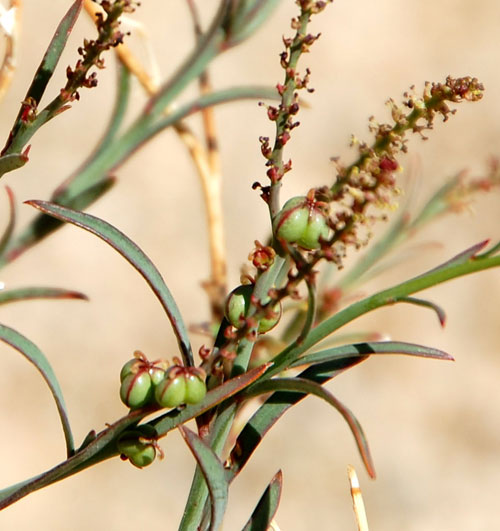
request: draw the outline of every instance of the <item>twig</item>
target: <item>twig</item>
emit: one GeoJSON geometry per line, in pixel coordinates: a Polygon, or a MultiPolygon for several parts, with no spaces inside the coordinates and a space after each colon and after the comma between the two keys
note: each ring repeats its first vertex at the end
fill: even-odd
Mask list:
{"type": "Polygon", "coordinates": [[[6,36],[6,48],[4,58],[0,70],[0,101],[3,99],[11,83],[17,63],[17,49],[21,19],[22,0],[10,0],[9,10],[5,8],[0,3],[0,24],[6,36]]]}
{"type": "MultiPolygon", "coordinates": [[[[222,210],[220,165],[217,147],[217,143],[213,141],[215,137],[213,121],[213,117],[207,118],[204,112],[203,116],[207,142],[207,148],[205,148],[189,127],[182,121],[176,122],[173,126],[178,135],[186,146],[195,165],[202,187],[206,209],[211,267],[210,279],[203,283],[211,303],[212,318],[218,322],[223,316],[223,307],[226,291],[226,256],[222,210]]],[[[159,85],[146,70],[126,44],[121,44],[115,49],[119,59],[137,79],[151,97],[158,92],[159,85]]],[[[84,6],[88,14],[94,18],[99,9],[92,0],[84,0],[84,6]]]]}
{"type": "MultiPolygon", "coordinates": [[[[227,290],[227,271],[223,216],[222,207],[222,180],[221,167],[214,113],[212,108],[208,107],[202,111],[202,116],[206,148],[206,156],[209,168],[207,175],[201,176],[207,210],[211,263],[211,278],[203,284],[211,302],[213,319],[217,322],[223,317],[224,311],[223,307],[227,290]]],[[[194,0],[187,0],[188,6],[190,10],[196,38],[200,38],[202,34],[202,28],[194,0]]],[[[208,72],[204,71],[199,77],[200,94],[204,95],[212,92],[212,87],[208,72]]]]}

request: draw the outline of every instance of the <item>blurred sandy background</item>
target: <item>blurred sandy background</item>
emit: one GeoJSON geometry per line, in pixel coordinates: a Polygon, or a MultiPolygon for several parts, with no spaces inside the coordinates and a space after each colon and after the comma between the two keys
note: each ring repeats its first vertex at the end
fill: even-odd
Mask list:
{"type": "MultiPolygon", "coordinates": [[[[382,310],[357,322],[351,330],[380,330],[395,339],[418,342],[444,349],[457,357],[454,363],[395,358],[372,359],[332,382],[328,387],[356,413],[369,438],[379,478],[372,482],[365,474],[347,426],[332,408],[311,397],[285,416],[271,432],[232,489],[225,531],[240,529],[278,467],[284,470],[284,491],[277,519],[282,530],[355,530],[346,472],[348,462],[357,466],[372,530],[489,530],[498,528],[497,503],[500,486],[500,369],[498,311],[500,272],[496,270],[441,286],[426,295],[446,308],[449,322],[443,331],[430,311],[403,306],[382,310]]],[[[294,195],[333,178],[329,157],[337,154],[350,161],[349,134],[368,139],[367,116],[388,119],[384,101],[391,96],[398,98],[412,83],[421,88],[425,80],[442,81],[448,75],[476,75],[488,88],[482,103],[460,105],[457,115],[446,124],[438,122],[427,143],[413,137],[405,167],[418,175],[421,199],[462,168],[480,175],[490,154],[500,155],[499,0],[337,1],[311,25],[311,31],[324,33],[304,63],[311,67],[314,93],[289,146],[295,170],[287,176],[282,197],[294,195]]],[[[78,444],[92,427],[99,430],[126,412],[118,397],[118,374],[121,366],[138,347],[152,357],[175,355],[175,343],[160,306],[141,278],[121,258],[95,237],[68,226],[2,271],[1,279],[7,286],[52,285],[78,289],[89,295],[90,303],[71,301],[28,302],[2,307],[0,321],[29,336],[49,357],[62,385],[78,444]]],[[[158,265],[189,323],[204,320],[209,309],[198,284],[207,276],[208,260],[202,203],[195,174],[183,146],[172,132],[164,132],[120,169],[117,188],[90,209],[131,236],[158,265]]],[[[176,529],[191,480],[192,458],[175,432],[161,442],[167,458],[142,472],[116,459],[29,496],[0,514],[1,530],[176,529]]],[[[64,457],[64,443],[53,399],[35,369],[11,348],[0,346],[1,486],[6,486],[50,468],[64,457]]],[[[251,101],[217,109],[225,181],[224,194],[231,285],[235,285],[253,240],[266,236],[266,208],[250,185],[265,176],[257,137],[273,132],[263,110],[251,101]]],[[[29,164],[2,180],[14,189],[18,201],[49,197],[51,190],[85,158],[100,136],[113,101],[114,67],[108,56],[108,69],[99,73],[99,89],[83,92],[73,109],[44,127],[33,140],[29,164]]],[[[290,35],[289,20],[296,10],[293,0],[283,0],[271,19],[251,41],[219,58],[211,70],[216,87],[255,82],[272,85],[283,78],[278,63],[282,34],[290,35]]],[[[475,201],[473,212],[449,218],[419,236],[419,241],[440,240],[445,244],[367,287],[371,291],[427,269],[485,238],[499,239],[499,192],[475,201]]],[[[18,72],[10,92],[1,105],[1,137],[6,138],[32,76],[59,19],[72,2],[26,0],[18,72]]],[[[180,63],[194,41],[184,1],[145,1],[134,17],[146,23],[163,75],[169,75],[180,63]]],[[[91,22],[82,14],[47,95],[53,96],[63,83],[65,66],[74,63],[82,37],[95,35],[91,22]]],[[[215,0],[199,1],[207,22],[218,4],[215,0]]],[[[132,101],[132,114],[140,109],[145,99],[136,85],[132,101]]],[[[32,215],[28,206],[19,206],[19,225],[32,215]]],[[[2,223],[6,222],[6,199],[2,198],[2,223]]],[[[141,54],[140,41],[130,40],[141,54]]],[[[202,340],[193,337],[196,350],[202,340]]]]}

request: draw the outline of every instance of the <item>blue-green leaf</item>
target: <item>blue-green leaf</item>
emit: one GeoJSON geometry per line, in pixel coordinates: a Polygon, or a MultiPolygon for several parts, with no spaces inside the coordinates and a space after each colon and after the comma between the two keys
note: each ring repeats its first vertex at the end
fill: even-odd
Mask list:
{"type": "Polygon", "coordinates": [[[7,185],[6,190],[7,194],[9,203],[9,220],[7,225],[0,239],[0,255],[2,254],[9,242],[11,238],[15,225],[16,212],[15,208],[14,195],[11,189],[7,185]]]}
{"type": "Polygon", "coordinates": [[[370,355],[391,354],[402,354],[420,357],[453,361],[453,357],[447,353],[438,349],[410,343],[390,341],[382,341],[378,342],[366,342],[335,347],[303,356],[290,365],[293,367],[329,362],[346,358],[358,357],[363,358],[370,355]]]}
{"type": "Polygon", "coordinates": [[[0,177],[9,172],[20,168],[26,164],[29,160],[27,152],[29,152],[27,148],[26,152],[20,153],[14,153],[6,154],[0,157],[0,177]]]}
{"type": "Polygon", "coordinates": [[[332,394],[318,383],[304,378],[296,377],[292,378],[276,378],[259,382],[253,385],[250,392],[250,396],[276,391],[283,391],[299,393],[305,395],[312,394],[326,401],[336,409],[343,416],[350,428],[354,437],[364,464],[370,477],[375,478],[375,471],[365,434],[360,424],[352,412],[332,394]]]}
{"type": "MultiPolygon", "coordinates": [[[[265,435],[287,410],[307,396],[307,395],[294,392],[279,391],[272,394],[258,409],[244,427],[239,436],[230,457],[231,468],[228,472],[230,480],[234,479],[245,465],[265,435]]],[[[333,378],[347,369],[365,360],[368,356],[360,357],[354,357],[341,358],[330,362],[312,366],[299,374],[300,378],[306,378],[321,384],[333,378]]]]}
{"type": "Polygon", "coordinates": [[[120,253],[143,277],[150,286],[166,312],[177,338],[185,364],[189,366],[194,365],[192,351],[186,327],[176,303],[164,280],[156,267],[141,249],[123,233],[105,221],[91,215],[63,207],[56,204],[43,201],[28,201],[27,203],[47,214],[63,221],[71,223],[96,235],[120,253]]]}
{"type": "Polygon", "coordinates": [[[280,469],[273,478],[259,501],[249,520],[242,531],[259,531],[268,529],[277,511],[280,500],[282,488],[282,473],[280,469]]]}
{"type": "MultiPolygon", "coordinates": [[[[196,434],[184,426],[178,426],[183,437],[194,456],[199,466],[207,484],[209,491],[211,503],[211,514],[210,531],[216,531],[221,527],[227,503],[228,491],[228,482],[226,478],[224,466],[218,457],[210,447],[196,434]]],[[[188,529],[188,526],[183,529],[188,529]]]]}
{"type": "Polygon", "coordinates": [[[73,27],[81,11],[83,0],[76,0],[69,9],[60,22],[52,39],[38,68],[32,83],[25,98],[32,98],[37,105],[40,101],[47,85],[53,74],[61,56],[73,27]]]}
{"type": "Polygon", "coordinates": [[[33,363],[42,375],[50,389],[55,400],[63,428],[66,442],[67,454],[69,458],[74,452],[74,442],[70,426],[67,412],[61,388],[50,364],[45,356],[35,344],[15,330],[0,324],[0,339],[17,350],[33,363]]]}
{"type": "Polygon", "coordinates": [[[24,287],[26,288],[9,289],[11,290],[0,291],[0,305],[12,302],[34,299],[72,299],[89,300],[85,294],[75,291],[58,288],[44,287],[24,287]]]}

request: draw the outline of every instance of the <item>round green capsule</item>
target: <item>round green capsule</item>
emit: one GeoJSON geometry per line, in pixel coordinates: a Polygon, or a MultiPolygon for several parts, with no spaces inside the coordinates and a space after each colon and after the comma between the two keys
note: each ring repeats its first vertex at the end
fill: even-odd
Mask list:
{"type": "Polygon", "coordinates": [[[284,240],[289,243],[295,243],[301,238],[308,224],[309,210],[307,207],[307,198],[303,196],[299,196],[290,199],[286,202],[273,223],[275,233],[277,237],[284,240]]]}
{"type": "Polygon", "coordinates": [[[325,216],[319,211],[315,210],[311,214],[306,228],[303,234],[297,241],[298,245],[309,250],[320,248],[320,240],[327,240],[329,236],[330,232],[325,216]]]}
{"type": "MultiPolygon", "coordinates": [[[[226,301],[225,314],[229,322],[236,328],[240,328],[243,326],[245,317],[247,315],[250,305],[251,297],[253,290],[253,285],[241,285],[231,292],[226,301]]],[[[277,316],[269,317],[263,317],[259,323],[258,332],[262,334],[267,332],[273,328],[278,322],[281,316],[282,310],[280,302],[277,302],[273,309],[273,313],[277,316]]]]}
{"type": "Polygon", "coordinates": [[[123,381],[128,375],[137,373],[138,372],[140,365],[144,363],[143,362],[137,358],[133,358],[125,363],[122,368],[120,374],[120,382],[124,382],[123,381]]]}
{"type": "Polygon", "coordinates": [[[184,400],[186,404],[196,404],[202,401],[206,394],[207,388],[205,382],[201,377],[196,374],[190,374],[186,376],[186,391],[184,400]]]}
{"type": "Polygon", "coordinates": [[[168,363],[165,361],[161,361],[149,368],[149,372],[153,385],[156,386],[165,378],[166,371],[168,367],[168,363]]]}
{"type": "Polygon", "coordinates": [[[123,403],[132,409],[139,408],[147,404],[151,400],[153,393],[153,386],[148,370],[143,370],[143,371],[127,375],[121,383],[120,392],[120,396],[123,403]]]}
{"type": "Polygon", "coordinates": [[[150,444],[145,446],[142,450],[129,456],[130,463],[139,468],[142,468],[151,464],[154,460],[156,456],[156,449],[154,445],[150,444]]]}
{"type": "MultiPolygon", "coordinates": [[[[154,440],[156,432],[152,427],[148,430],[143,429],[128,431],[121,435],[117,442],[117,448],[121,455],[125,455],[133,465],[140,468],[147,466],[153,462],[156,456],[156,450],[154,440]],[[151,437],[151,440],[146,440],[150,437],[151,437]],[[152,434],[149,436],[148,433],[152,434]]],[[[150,427],[144,426],[145,429],[150,427]]]]}
{"type": "Polygon", "coordinates": [[[286,202],[273,223],[274,232],[277,237],[289,243],[295,243],[304,249],[311,250],[319,248],[321,239],[327,240],[330,235],[330,229],[328,226],[326,214],[313,202],[304,196],[301,196],[292,198],[286,202]]]}
{"type": "Polygon", "coordinates": [[[186,389],[186,378],[184,374],[180,374],[172,378],[171,378],[167,372],[163,380],[155,387],[155,400],[161,407],[168,408],[173,408],[185,403],[186,389]]]}

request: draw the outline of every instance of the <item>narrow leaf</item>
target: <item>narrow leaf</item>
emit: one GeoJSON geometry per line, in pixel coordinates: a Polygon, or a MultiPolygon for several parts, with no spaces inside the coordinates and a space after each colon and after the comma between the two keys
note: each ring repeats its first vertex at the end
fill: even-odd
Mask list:
{"type": "Polygon", "coordinates": [[[499,252],[500,250],[500,242],[499,242],[496,244],[487,251],[478,256],[482,258],[486,257],[493,256],[499,252]]]}
{"type": "Polygon", "coordinates": [[[427,300],[413,297],[400,297],[394,302],[405,302],[411,304],[428,308],[434,311],[437,316],[441,326],[444,327],[446,322],[446,314],[444,310],[437,304],[427,300]]]}
{"type": "Polygon", "coordinates": [[[138,423],[147,415],[153,412],[157,408],[149,407],[131,411],[127,416],[123,417],[98,434],[94,440],[90,442],[88,435],[78,451],[66,460],[45,472],[22,482],[0,490],[0,510],[14,503],[29,494],[63,479],[89,467],[98,462],[118,454],[115,445],[110,445],[123,430],[138,423]]]}
{"type": "Polygon", "coordinates": [[[48,83],[52,76],[58,63],[74,25],[80,13],[83,4],[83,0],[76,0],[69,9],[60,22],[40,64],[25,99],[32,98],[37,105],[40,101],[48,83]]]}
{"type": "Polygon", "coordinates": [[[375,478],[375,471],[365,434],[360,424],[352,412],[327,390],[318,383],[302,378],[297,377],[293,378],[276,378],[256,383],[251,389],[250,396],[276,391],[291,391],[306,395],[312,394],[321,398],[337,409],[344,418],[352,431],[354,437],[364,464],[370,477],[375,478]]]}
{"type": "Polygon", "coordinates": [[[74,452],[74,443],[62,391],[52,368],[46,357],[34,343],[16,331],[4,325],[0,325],[0,339],[14,348],[22,354],[31,362],[32,362],[42,375],[50,389],[56,403],[65,436],[67,452],[69,458],[74,452]]]}
{"type": "Polygon", "coordinates": [[[281,470],[279,470],[273,478],[259,501],[249,520],[242,530],[243,531],[259,531],[268,529],[277,511],[280,500],[282,488],[282,483],[283,479],[281,470]]]}
{"type": "Polygon", "coordinates": [[[25,165],[29,159],[27,153],[13,153],[11,154],[7,154],[0,157],[0,176],[11,171],[18,169],[25,165]]]}
{"type": "Polygon", "coordinates": [[[15,226],[16,212],[15,208],[14,195],[11,189],[7,185],[6,191],[8,197],[9,205],[9,220],[7,225],[0,239],[0,255],[2,254],[8,244],[10,240],[15,226]]]}
{"type": "MultiPolygon", "coordinates": [[[[272,394],[258,409],[244,427],[237,439],[236,443],[230,457],[231,467],[229,472],[231,480],[238,475],[266,434],[288,409],[303,399],[306,395],[292,392],[280,391],[272,394]]],[[[339,359],[329,363],[310,367],[298,375],[302,378],[307,378],[319,383],[323,383],[333,378],[349,368],[363,361],[367,357],[353,357],[339,359]]]]}
{"type": "Polygon", "coordinates": [[[120,231],[108,223],[96,217],[51,203],[40,201],[28,201],[27,203],[60,220],[71,223],[96,235],[120,253],[143,277],[150,286],[166,312],[178,341],[186,366],[192,366],[194,362],[188,334],[177,305],[159,271],[147,256],[136,244],[120,231]]]}
{"type": "Polygon", "coordinates": [[[389,354],[403,354],[420,357],[453,361],[453,357],[443,351],[433,348],[405,342],[382,341],[380,342],[366,342],[336,347],[306,355],[293,362],[291,366],[296,367],[304,365],[310,365],[334,361],[358,356],[361,358],[372,355],[389,354]]]}
{"type": "Polygon", "coordinates": [[[88,297],[84,294],[79,292],[60,288],[42,287],[27,287],[23,288],[13,289],[4,291],[0,291],[0,305],[13,302],[31,299],[73,299],[88,300],[88,297]]]}
{"type": "Polygon", "coordinates": [[[275,100],[280,98],[276,88],[264,86],[243,86],[219,90],[201,96],[192,101],[181,106],[145,129],[143,133],[144,137],[143,142],[164,129],[181,120],[208,107],[246,99],[254,99],[261,100],[266,99],[275,100]]]}
{"type": "Polygon", "coordinates": [[[476,256],[483,249],[489,244],[489,240],[484,240],[474,245],[461,252],[449,260],[430,270],[416,278],[420,278],[421,276],[425,276],[430,273],[437,272],[452,266],[464,264],[476,256]]]}
{"type": "Polygon", "coordinates": [[[197,435],[186,427],[179,426],[179,430],[195,458],[199,466],[207,484],[211,501],[211,514],[210,531],[217,531],[222,525],[223,520],[227,504],[228,492],[228,482],[226,478],[224,466],[218,457],[208,445],[197,435]]]}
{"type": "MultiPolygon", "coordinates": [[[[38,214],[18,237],[13,239],[12,243],[8,246],[4,257],[0,258],[0,266],[1,266],[14,260],[28,249],[65,224],[62,221],[43,214],[38,214]]],[[[82,210],[86,208],[104,194],[115,184],[116,180],[114,177],[106,177],[92,186],[90,186],[82,191],[64,205],[77,210],[82,210]]]]}

